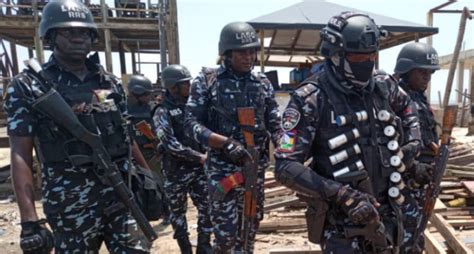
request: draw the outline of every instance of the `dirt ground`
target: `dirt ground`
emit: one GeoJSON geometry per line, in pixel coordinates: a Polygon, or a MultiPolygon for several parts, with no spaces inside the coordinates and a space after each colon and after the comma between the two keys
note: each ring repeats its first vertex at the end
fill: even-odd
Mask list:
{"type": "MultiPolygon", "coordinates": [[[[20,219],[16,203],[5,200],[0,200],[0,253],[21,253],[19,246],[19,235],[21,229],[19,225],[20,219]]],[[[293,249],[296,245],[299,249],[303,248],[308,249],[320,249],[317,245],[312,244],[307,241],[305,232],[301,232],[268,234],[257,234],[256,253],[267,253],[272,249],[293,249]]],[[[151,223],[159,235],[159,239],[154,242],[153,246],[152,253],[180,253],[177,243],[172,237],[173,234],[171,225],[165,226],[161,225],[161,221],[151,223]]],[[[189,209],[187,215],[189,226],[190,238],[193,245],[195,247],[197,235],[196,231],[197,225],[197,211],[193,205],[189,201],[188,206],[189,209]]],[[[41,202],[36,202],[38,213],[42,214],[41,202]]],[[[99,253],[108,253],[104,246],[99,253]]]]}
{"type": "MultiPolygon", "coordinates": [[[[268,253],[272,250],[303,250],[319,250],[319,246],[311,243],[307,239],[306,230],[300,230],[291,232],[264,234],[258,233],[257,238],[255,253],[268,253]]],[[[11,199],[0,200],[0,253],[21,253],[19,246],[19,235],[21,229],[19,225],[20,220],[16,202],[11,202],[11,199]]],[[[152,223],[160,238],[154,242],[153,246],[152,253],[180,253],[177,243],[172,237],[173,234],[171,225],[165,226],[161,225],[161,221],[152,223]]],[[[195,247],[197,235],[196,233],[197,223],[197,209],[188,201],[188,211],[187,215],[191,242],[195,247]]],[[[467,128],[455,128],[452,135],[456,138],[456,142],[468,143],[474,147],[474,136],[464,136],[467,132],[467,128]]],[[[474,247],[473,231],[459,232],[459,237],[473,249],[474,247]]],[[[275,213],[265,214],[266,219],[280,220],[280,217],[275,217],[275,213]]],[[[38,213],[42,216],[42,209],[41,202],[36,202],[38,213]]],[[[291,219],[291,213],[301,214],[301,210],[294,212],[288,212],[287,218],[291,219]]],[[[103,247],[100,253],[109,253],[103,247]]],[[[280,215],[286,213],[279,211],[280,215]]]]}

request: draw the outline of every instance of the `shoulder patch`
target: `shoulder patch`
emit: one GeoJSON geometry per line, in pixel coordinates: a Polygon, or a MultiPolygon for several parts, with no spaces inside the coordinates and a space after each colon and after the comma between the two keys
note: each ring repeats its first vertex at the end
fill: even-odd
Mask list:
{"type": "Polygon", "coordinates": [[[293,131],[285,132],[284,132],[281,136],[277,150],[280,152],[286,153],[290,152],[294,152],[296,145],[296,137],[297,131],[295,130],[291,130],[293,131]]]}
{"type": "Polygon", "coordinates": [[[301,115],[299,111],[293,108],[287,108],[283,113],[281,119],[281,128],[285,131],[290,131],[296,127],[300,121],[301,115]]]}

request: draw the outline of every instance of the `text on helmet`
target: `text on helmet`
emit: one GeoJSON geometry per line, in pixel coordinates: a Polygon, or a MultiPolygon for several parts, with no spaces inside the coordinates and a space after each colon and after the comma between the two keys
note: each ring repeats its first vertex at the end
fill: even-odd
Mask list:
{"type": "Polygon", "coordinates": [[[61,5],[61,11],[63,12],[67,12],[69,17],[72,18],[78,18],[85,19],[87,13],[88,15],[89,11],[87,8],[78,6],[73,6],[61,5]]]}
{"type": "Polygon", "coordinates": [[[253,32],[252,32],[248,31],[250,32],[246,32],[236,33],[235,35],[237,40],[240,40],[242,44],[246,43],[250,43],[254,41],[256,37],[256,34],[253,32]]]}

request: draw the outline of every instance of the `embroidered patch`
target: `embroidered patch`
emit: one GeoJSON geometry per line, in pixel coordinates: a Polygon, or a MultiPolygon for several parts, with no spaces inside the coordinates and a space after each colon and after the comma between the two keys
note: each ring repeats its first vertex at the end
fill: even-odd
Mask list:
{"type": "Polygon", "coordinates": [[[292,129],[296,127],[299,122],[301,116],[300,112],[293,108],[287,108],[283,113],[281,120],[281,128],[285,131],[287,132],[292,130],[292,129]]]}
{"type": "Polygon", "coordinates": [[[296,135],[297,131],[295,130],[291,130],[293,131],[285,132],[284,132],[280,139],[279,144],[278,151],[281,152],[292,152],[295,150],[296,140],[296,135]]]}

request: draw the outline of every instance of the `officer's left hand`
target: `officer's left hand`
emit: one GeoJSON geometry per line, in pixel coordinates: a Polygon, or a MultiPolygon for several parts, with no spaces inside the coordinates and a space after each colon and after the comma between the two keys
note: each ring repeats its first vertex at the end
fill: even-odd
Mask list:
{"type": "Polygon", "coordinates": [[[404,145],[401,149],[403,153],[403,158],[402,160],[405,165],[405,166],[410,167],[412,166],[415,160],[418,156],[420,151],[420,145],[418,141],[412,141],[414,142],[410,142],[404,145]]]}
{"type": "Polygon", "coordinates": [[[433,181],[433,166],[429,164],[423,163],[416,163],[414,166],[414,180],[419,184],[423,185],[428,184],[433,181]]]}
{"type": "Polygon", "coordinates": [[[43,219],[43,220],[24,222],[21,223],[22,230],[20,237],[20,246],[25,254],[31,253],[40,254],[49,254],[53,248],[54,244],[53,234],[43,225],[47,222],[43,219]]]}

